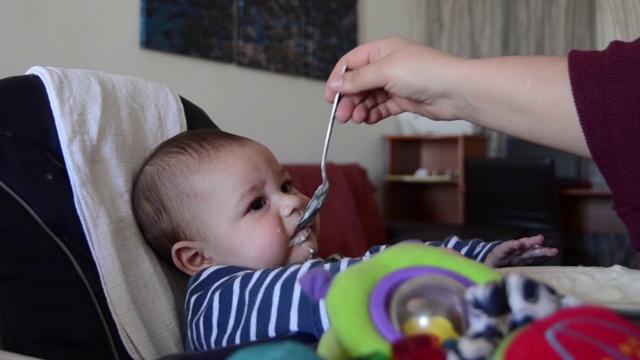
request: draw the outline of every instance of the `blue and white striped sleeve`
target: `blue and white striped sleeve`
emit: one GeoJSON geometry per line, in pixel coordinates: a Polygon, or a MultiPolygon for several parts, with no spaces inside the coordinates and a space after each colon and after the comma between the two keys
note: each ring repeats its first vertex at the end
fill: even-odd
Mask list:
{"type": "Polygon", "coordinates": [[[426,245],[438,247],[444,247],[455,250],[459,252],[466,257],[482,263],[486,260],[487,255],[497,246],[503,243],[503,241],[485,242],[481,239],[463,240],[456,236],[451,236],[441,241],[435,241],[425,242],[426,245]]]}
{"type": "MultiPolygon", "coordinates": [[[[295,332],[305,332],[319,337],[330,327],[324,299],[317,302],[303,294],[299,281],[300,277],[312,268],[321,266],[334,275],[357,263],[385,250],[386,245],[372,247],[362,258],[353,259],[347,258],[334,262],[328,262],[318,259],[299,264],[274,269],[252,270],[230,266],[211,267],[202,271],[190,279],[185,305],[187,332],[187,351],[204,350],[285,335],[295,332]]],[[[451,248],[470,258],[482,263],[490,251],[501,242],[485,243],[478,239],[465,241],[453,236],[442,241],[425,243],[426,245],[451,248]]]]}
{"type": "Polygon", "coordinates": [[[298,279],[311,268],[322,266],[333,275],[362,260],[348,258],[332,263],[327,263],[320,259],[279,268],[253,271],[237,267],[225,266],[213,267],[202,271],[190,279],[185,306],[187,322],[187,350],[203,350],[281,336],[295,332],[304,332],[320,337],[329,326],[324,300],[316,302],[303,293],[298,279]]]}

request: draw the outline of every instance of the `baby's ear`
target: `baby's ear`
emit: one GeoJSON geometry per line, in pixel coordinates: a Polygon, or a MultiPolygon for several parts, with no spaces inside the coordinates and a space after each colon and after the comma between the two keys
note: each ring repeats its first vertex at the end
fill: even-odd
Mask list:
{"type": "Polygon", "coordinates": [[[172,246],[172,258],[176,267],[188,275],[193,276],[201,270],[209,267],[215,265],[213,262],[204,255],[201,249],[200,242],[183,240],[176,243],[172,246]]]}

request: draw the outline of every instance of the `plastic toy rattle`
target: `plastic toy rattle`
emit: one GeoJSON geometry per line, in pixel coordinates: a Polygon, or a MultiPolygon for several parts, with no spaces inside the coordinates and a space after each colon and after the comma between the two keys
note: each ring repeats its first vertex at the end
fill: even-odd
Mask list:
{"type": "Polygon", "coordinates": [[[332,327],[323,335],[318,346],[318,354],[324,358],[365,358],[378,355],[391,359],[393,345],[408,338],[424,336],[436,339],[436,347],[440,346],[449,339],[455,339],[466,331],[467,312],[464,291],[471,286],[501,280],[501,275],[488,267],[459,255],[421,244],[408,243],[395,245],[363,262],[355,265],[335,276],[329,285],[325,300],[332,327]]]}

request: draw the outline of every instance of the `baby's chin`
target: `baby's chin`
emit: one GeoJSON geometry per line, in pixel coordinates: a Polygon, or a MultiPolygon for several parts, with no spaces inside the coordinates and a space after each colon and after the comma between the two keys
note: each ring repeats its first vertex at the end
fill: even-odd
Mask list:
{"type": "Polygon", "coordinates": [[[317,246],[315,240],[308,240],[300,244],[294,246],[290,248],[289,256],[286,264],[293,264],[302,263],[308,260],[315,258],[317,254],[317,246]]]}

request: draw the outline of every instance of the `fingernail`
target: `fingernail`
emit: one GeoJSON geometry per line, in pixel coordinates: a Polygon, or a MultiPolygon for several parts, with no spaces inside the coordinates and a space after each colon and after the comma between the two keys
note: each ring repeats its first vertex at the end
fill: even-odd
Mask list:
{"type": "Polygon", "coordinates": [[[340,90],[342,86],[343,82],[343,79],[341,75],[340,76],[330,81],[330,87],[334,90],[340,90]]]}

